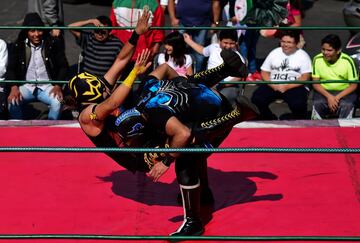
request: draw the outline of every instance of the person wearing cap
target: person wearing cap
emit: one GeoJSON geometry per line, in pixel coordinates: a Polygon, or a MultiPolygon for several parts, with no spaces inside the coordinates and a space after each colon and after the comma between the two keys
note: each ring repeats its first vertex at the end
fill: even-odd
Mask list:
{"type": "Polygon", "coordinates": [[[50,36],[48,31],[40,28],[36,30],[36,27],[42,27],[45,25],[37,13],[28,13],[25,17],[22,26],[31,26],[35,29],[25,29],[21,30],[16,41],[9,47],[9,60],[7,74],[7,79],[12,80],[26,80],[35,82],[22,84],[11,83],[9,88],[10,92],[8,96],[8,106],[10,119],[23,119],[23,108],[25,104],[34,101],[39,101],[49,106],[48,120],[59,120],[61,108],[61,102],[63,98],[62,88],[58,85],[49,83],[44,83],[43,81],[59,80],[63,80],[67,79],[68,65],[64,50],[58,38],[54,38],[50,36]],[[38,83],[35,81],[41,81],[38,83]]]}

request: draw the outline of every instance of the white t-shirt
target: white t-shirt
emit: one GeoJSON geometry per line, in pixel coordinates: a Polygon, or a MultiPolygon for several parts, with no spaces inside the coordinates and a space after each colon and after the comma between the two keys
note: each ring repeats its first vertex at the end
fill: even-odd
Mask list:
{"type": "Polygon", "coordinates": [[[287,55],[283,52],[280,46],[269,53],[260,69],[267,72],[270,72],[270,81],[288,81],[297,80],[302,74],[307,73],[312,73],[312,63],[310,58],[308,54],[304,50],[300,49],[293,53],[289,55],[287,55]]]}
{"type": "Polygon", "coordinates": [[[173,59],[171,56],[167,62],[165,60],[165,55],[164,53],[160,53],[158,57],[158,65],[160,65],[164,63],[166,63],[171,67],[181,76],[186,76],[187,70],[192,64],[192,59],[190,55],[186,54],[185,55],[185,64],[181,67],[175,64],[173,59]]]}
{"type": "Polygon", "coordinates": [[[213,43],[203,48],[203,54],[205,57],[209,57],[207,65],[207,69],[210,69],[215,67],[223,63],[223,59],[221,58],[220,54],[222,50],[219,44],[220,43],[213,43]]]}
{"type": "MultiPolygon", "coordinates": [[[[6,71],[8,62],[8,54],[7,45],[5,41],[1,39],[0,40],[0,80],[4,80],[5,78],[6,71]]],[[[4,88],[2,87],[0,87],[0,92],[3,92],[4,90],[4,88]]]]}
{"type": "MultiPolygon", "coordinates": [[[[213,43],[203,48],[203,54],[205,57],[209,57],[207,67],[207,69],[210,69],[222,64],[223,62],[223,60],[220,54],[222,50],[219,44],[220,43],[213,43]]],[[[241,58],[244,64],[246,62],[237,50],[236,52],[241,58]]],[[[228,77],[223,80],[225,81],[229,81],[233,79],[233,77],[228,77]]]]}

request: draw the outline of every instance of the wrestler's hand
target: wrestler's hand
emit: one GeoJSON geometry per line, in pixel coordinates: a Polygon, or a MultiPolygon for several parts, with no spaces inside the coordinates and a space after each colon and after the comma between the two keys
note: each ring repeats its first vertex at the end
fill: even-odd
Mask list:
{"type": "Polygon", "coordinates": [[[152,168],[149,173],[149,176],[152,177],[152,178],[154,182],[157,182],[162,175],[167,171],[169,167],[164,164],[160,162],[161,163],[156,163],[152,168]]]}
{"type": "Polygon", "coordinates": [[[151,65],[151,62],[147,62],[147,59],[148,61],[150,54],[151,56],[151,51],[148,49],[143,49],[141,53],[139,54],[138,55],[135,63],[135,67],[138,69],[137,74],[141,74],[145,72],[151,65]]]}
{"type": "Polygon", "coordinates": [[[142,15],[138,18],[138,20],[137,24],[135,28],[136,33],[140,35],[143,34],[148,31],[149,27],[149,23],[150,15],[149,9],[145,9],[144,7],[142,15]]]}

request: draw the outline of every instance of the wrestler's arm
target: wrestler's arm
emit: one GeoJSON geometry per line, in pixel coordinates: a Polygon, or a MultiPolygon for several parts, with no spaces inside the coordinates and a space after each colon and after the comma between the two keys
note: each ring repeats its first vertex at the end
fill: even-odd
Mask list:
{"type": "MultiPolygon", "coordinates": [[[[175,117],[171,117],[166,123],[165,129],[168,139],[169,147],[174,148],[181,148],[186,147],[190,143],[193,145],[202,145],[205,143],[211,143],[216,137],[223,136],[225,130],[231,129],[236,123],[240,122],[242,117],[240,111],[239,112],[240,106],[230,111],[214,118],[193,124],[189,124],[190,128],[182,123],[175,117]]],[[[155,182],[166,172],[170,164],[167,162],[171,162],[179,156],[179,153],[165,153],[164,152],[165,156],[158,156],[162,159],[161,163],[154,163],[154,165],[150,171],[148,176],[151,176],[155,182]]]]}
{"type": "Polygon", "coordinates": [[[97,120],[103,120],[115,110],[123,104],[126,98],[130,92],[137,76],[139,74],[143,73],[150,67],[151,63],[146,63],[151,53],[148,49],[144,49],[138,56],[134,67],[127,77],[113,92],[110,97],[106,99],[97,106],[95,111],[97,120]]]}
{"type": "MultiPolygon", "coordinates": [[[[189,143],[191,139],[191,129],[184,124],[171,112],[161,107],[157,107],[156,109],[152,108],[149,108],[146,113],[145,117],[147,117],[148,123],[151,127],[156,128],[156,131],[160,131],[160,135],[162,135],[167,137],[165,144],[161,145],[161,147],[180,148],[186,147],[189,143]]],[[[148,164],[152,164],[152,167],[148,175],[156,182],[167,170],[170,166],[173,161],[181,154],[179,153],[144,153],[144,159],[148,164]]]]}
{"type": "Polygon", "coordinates": [[[112,66],[104,76],[104,78],[110,83],[108,84],[114,85],[120,76],[121,73],[126,66],[127,64],[130,60],[134,52],[137,41],[139,35],[143,34],[149,29],[149,25],[148,22],[150,17],[150,13],[146,10],[144,10],[142,15],[139,19],[134,32],[133,33],[130,39],[125,44],[121,50],[112,66]]]}
{"type": "MultiPolygon", "coordinates": [[[[166,134],[169,138],[169,146],[172,148],[182,148],[188,145],[189,141],[191,137],[191,130],[181,122],[174,116],[167,121],[165,129],[166,134]]],[[[179,155],[179,153],[169,153],[171,157],[177,158],[179,155]]]]}
{"type": "Polygon", "coordinates": [[[149,76],[153,76],[157,78],[159,80],[168,79],[170,80],[174,78],[179,76],[177,72],[166,63],[164,63],[160,65],[154,70],[149,74],[149,76]]]}
{"type": "Polygon", "coordinates": [[[109,97],[99,104],[97,106],[91,105],[84,109],[81,113],[79,117],[79,121],[84,132],[91,136],[95,136],[100,133],[103,128],[104,124],[104,120],[115,110],[120,106],[121,106],[130,92],[133,84],[138,74],[140,74],[144,72],[150,67],[151,63],[146,63],[150,55],[150,51],[145,48],[137,58],[135,65],[133,69],[125,80],[114,91],[109,97]]]}
{"type": "MultiPolygon", "coordinates": [[[[191,130],[177,119],[174,115],[166,122],[165,131],[168,138],[168,143],[169,147],[174,148],[182,148],[188,145],[191,138],[191,130]]],[[[158,181],[161,176],[166,172],[170,165],[170,163],[180,155],[179,153],[168,153],[164,159],[161,163],[154,163],[154,165],[150,171],[149,174],[153,179],[154,182],[158,181]]]]}

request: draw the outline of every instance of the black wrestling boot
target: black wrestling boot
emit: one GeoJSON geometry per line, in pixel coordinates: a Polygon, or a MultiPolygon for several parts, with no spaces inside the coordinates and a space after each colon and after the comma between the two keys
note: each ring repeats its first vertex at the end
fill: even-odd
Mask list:
{"type": "MultiPolygon", "coordinates": [[[[209,187],[204,187],[206,188],[201,187],[200,192],[200,204],[204,206],[208,205],[212,205],[216,202],[215,201],[212,191],[209,187]]],[[[177,196],[177,199],[178,205],[182,206],[183,205],[182,198],[182,196],[180,192],[177,196]]]]}
{"type": "Polygon", "coordinates": [[[192,76],[188,77],[189,82],[200,83],[204,84],[208,87],[212,87],[227,77],[231,76],[243,78],[247,77],[247,70],[246,65],[238,54],[231,50],[227,50],[223,49],[220,54],[224,61],[222,64],[214,68],[203,71],[197,73],[192,76]]]}
{"type": "Polygon", "coordinates": [[[247,77],[248,72],[247,71],[246,64],[237,53],[231,50],[223,49],[220,54],[220,55],[224,61],[225,67],[229,73],[228,72],[228,76],[231,76],[243,78],[247,77]]]}
{"type": "MultiPolygon", "coordinates": [[[[207,157],[209,156],[202,156],[196,158],[197,162],[196,164],[199,172],[200,186],[200,204],[203,206],[213,205],[215,201],[214,198],[212,191],[209,186],[208,178],[207,157]]],[[[177,194],[177,201],[180,206],[184,205],[183,204],[181,192],[177,194]]]]}
{"type": "Polygon", "coordinates": [[[180,187],[185,215],[184,216],[184,220],[182,224],[175,233],[170,234],[170,236],[195,236],[202,235],[204,231],[204,227],[200,218],[200,184],[192,186],[188,186],[180,185],[180,187]]]}
{"type": "Polygon", "coordinates": [[[216,202],[215,201],[212,191],[209,187],[205,187],[207,188],[201,188],[200,197],[200,201],[201,205],[212,205],[216,202]]]}
{"type": "Polygon", "coordinates": [[[202,157],[197,160],[198,163],[197,164],[199,173],[200,185],[200,204],[204,206],[209,205],[213,205],[214,203],[214,199],[213,194],[209,186],[208,177],[207,157],[202,156],[202,157]]]}

